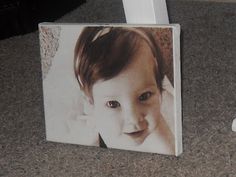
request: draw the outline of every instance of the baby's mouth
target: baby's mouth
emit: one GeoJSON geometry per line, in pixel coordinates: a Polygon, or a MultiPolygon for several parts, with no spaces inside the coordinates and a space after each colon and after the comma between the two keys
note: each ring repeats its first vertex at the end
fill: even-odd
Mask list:
{"type": "Polygon", "coordinates": [[[127,135],[133,138],[137,138],[141,136],[145,133],[145,128],[144,130],[134,131],[136,132],[124,133],[127,135]]]}

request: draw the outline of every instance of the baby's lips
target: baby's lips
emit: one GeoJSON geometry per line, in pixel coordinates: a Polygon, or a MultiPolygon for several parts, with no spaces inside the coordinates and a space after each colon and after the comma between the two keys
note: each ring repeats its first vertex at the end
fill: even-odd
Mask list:
{"type": "Polygon", "coordinates": [[[143,135],[145,131],[146,130],[139,130],[138,131],[128,132],[130,133],[125,133],[126,135],[136,138],[134,137],[139,137],[143,135]]]}

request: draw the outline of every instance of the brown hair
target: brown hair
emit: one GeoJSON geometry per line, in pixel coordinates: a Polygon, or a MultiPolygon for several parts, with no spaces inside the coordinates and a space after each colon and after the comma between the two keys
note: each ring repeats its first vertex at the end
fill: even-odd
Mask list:
{"type": "Polygon", "coordinates": [[[160,49],[156,40],[155,35],[151,28],[147,28],[117,27],[85,27],[79,37],[76,44],[74,56],[74,69],[75,75],[79,83],[81,89],[88,97],[92,98],[92,92],[91,94],[92,86],[99,80],[108,80],[114,77],[120,73],[132,60],[135,53],[139,48],[139,42],[142,40],[146,41],[152,51],[154,57],[155,57],[157,65],[156,64],[155,70],[156,82],[161,92],[162,90],[162,85],[163,73],[162,68],[163,58],[160,49]]]}

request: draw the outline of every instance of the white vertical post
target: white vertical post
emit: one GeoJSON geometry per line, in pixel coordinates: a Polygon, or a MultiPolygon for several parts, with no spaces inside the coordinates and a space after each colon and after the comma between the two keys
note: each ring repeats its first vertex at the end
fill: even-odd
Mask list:
{"type": "Polygon", "coordinates": [[[167,11],[166,1],[164,0],[122,0],[123,2],[124,9],[127,23],[130,24],[169,24],[168,12],[167,11]]]}

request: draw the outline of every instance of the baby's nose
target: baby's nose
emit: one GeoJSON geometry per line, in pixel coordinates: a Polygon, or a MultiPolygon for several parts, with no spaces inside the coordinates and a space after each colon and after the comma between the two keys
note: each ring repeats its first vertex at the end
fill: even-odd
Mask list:
{"type": "Polygon", "coordinates": [[[147,125],[147,123],[145,119],[145,115],[138,111],[134,110],[127,112],[126,113],[124,116],[124,123],[123,132],[126,133],[130,133],[140,131],[146,129],[147,125]]]}
{"type": "Polygon", "coordinates": [[[144,130],[148,129],[147,128],[147,123],[144,119],[144,121],[136,123],[137,124],[126,124],[128,123],[124,124],[123,131],[123,133],[129,133],[127,134],[141,131],[144,130]]]}

